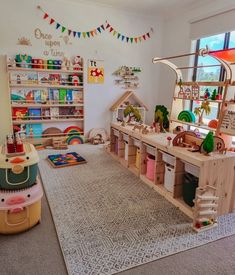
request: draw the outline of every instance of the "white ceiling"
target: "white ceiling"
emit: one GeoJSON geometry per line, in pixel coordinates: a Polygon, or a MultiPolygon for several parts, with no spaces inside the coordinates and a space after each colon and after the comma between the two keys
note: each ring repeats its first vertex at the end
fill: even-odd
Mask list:
{"type": "MultiPolygon", "coordinates": [[[[200,2],[204,2],[207,0],[201,1],[203,0],[87,0],[84,2],[96,3],[105,5],[111,7],[128,11],[131,11],[135,13],[140,13],[144,15],[152,15],[161,14],[166,15],[167,13],[171,14],[173,10],[174,11],[182,9],[183,10],[187,9],[194,5],[199,3],[200,2]]],[[[79,0],[73,0],[75,2],[79,0]]]]}

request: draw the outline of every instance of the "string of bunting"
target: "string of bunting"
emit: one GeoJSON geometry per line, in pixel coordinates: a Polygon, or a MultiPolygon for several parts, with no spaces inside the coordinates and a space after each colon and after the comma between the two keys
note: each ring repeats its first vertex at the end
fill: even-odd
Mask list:
{"type": "Polygon", "coordinates": [[[128,43],[137,43],[142,41],[146,41],[146,40],[151,38],[151,34],[153,33],[153,28],[151,28],[149,32],[146,33],[139,36],[131,37],[123,34],[116,30],[110,23],[106,21],[105,23],[100,25],[94,29],[87,31],[75,31],[69,28],[58,22],[53,18],[39,6],[38,5],[38,9],[43,13],[43,19],[48,21],[49,24],[55,26],[56,30],[61,31],[61,33],[66,33],[66,31],[69,36],[73,36],[75,38],[91,38],[105,31],[109,32],[111,34],[119,40],[128,43]]]}

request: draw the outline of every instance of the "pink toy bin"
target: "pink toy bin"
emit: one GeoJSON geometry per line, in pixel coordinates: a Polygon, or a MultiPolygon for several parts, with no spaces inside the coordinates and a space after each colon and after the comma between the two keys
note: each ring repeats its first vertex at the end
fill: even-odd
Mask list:
{"type": "Polygon", "coordinates": [[[154,181],[154,169],[155,161],[155,157],[151,155],[148,155],[147,158],[147,167],[146,176],[149,180],[154,181]]]}

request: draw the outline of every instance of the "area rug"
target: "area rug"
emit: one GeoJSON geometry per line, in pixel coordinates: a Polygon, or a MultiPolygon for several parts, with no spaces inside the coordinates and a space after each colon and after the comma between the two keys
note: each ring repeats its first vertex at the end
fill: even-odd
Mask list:
{"type": "Polygon", "coordinates": [[[230,214],[219,218],[218,227],[202,233],[195,233],[191,227],[191,220],[175,207],[116,161],[104,151],[103,147],[90,145],[70,146],[69,150],[77,152],[86,158],[88,164],[60,169],[53,169],[46,160],[47,155],[55,153],[52,149],[39,152],[41,159],[39,166],[41,176],[51,210],[58,236],[69,274],[75,275],[90,275],[113,274],[146,263],[217,240],[235,233],[235,214],[230,214]]]}

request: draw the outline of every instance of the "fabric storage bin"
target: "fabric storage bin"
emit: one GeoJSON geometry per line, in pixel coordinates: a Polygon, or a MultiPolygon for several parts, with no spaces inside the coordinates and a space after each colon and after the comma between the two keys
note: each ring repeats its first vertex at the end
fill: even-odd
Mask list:
{"type": "Polygon", "coordinates": [[[52,60],[47,60],[47,69],[54,69],[54,61],[52,60]]]}
{"type": "Polygon", "coordinates": [[[147,167],[146,176],[149,180],[154,181],[154,172],[155,168],[154,170],[155,162],[155,157],[151,155],[148,155],[147,158],[147,167]]]}
{"type": "Polygon", "coordinates": [[[185,168],[185,172],[189,173],[198,178],[200,173],[200,169],[199,167],[184,161],[185,168]]]}
{"type": "Polygon", "coordinates": [[[146,148],[146,152],[151,155],[155,156],[156,150],[157,149],[152,146],[145,144],[146,148]]]}
{"type": "Polygon", "coordinates": [[[135,165],[138,170],[140,167],[140,150],[141,149],[137,148],[136,155],[136,161],[135,165]]]}
{"type": "Polygon", "coordinates": [[[162,155],[162,160],[167,163],[170,164],[170,165],[175,167],[176,161],[176,157],[173,156],[167,153],[161,151],[162,155]]]}
{"type": "Polygon", "coordinates": [[[124,158],[127,162],[128,159],[128,142],[125,141],[125,145],[124,158]]]}
{"type": "Polygon", "coordinates": [[[189,173],[185,173],[184,175],[183,186],[183,191],[182,189],[183,195],[183,199],[185,203],[192,207],[194,206],[194,204],[193,200],[195,199],[196,189],[198,186],[198,178],[193,175],[189,173]]]}
{"type": "Polygon", "coordinates": [[[36,178],[38,171],[38,167],[39,157],[37,151],[33,145],[28,143],[24,143],[24,152],[19,154],[7,154],[6,146],[4,145],[0,146],[0,189],[11,190],[16,190],[30,187],[36,182],[36,178]]]}
{"type": "Polygon", "coordinates": [[[169,164],[165,164],[165,169],[164,182],[164,186],[168,191],[173,193],[174,191],[175,186],[182,185],[183,181],[183,175],[185,175],[181,172],[176,173],[175,171],[175,167],[169,164]]]}
{"type": "Polygon", "coordinates": [[[43,69],[44,67],[44,60],[42,59],[33,58],[32,61],[32,68],[36,68],[43,69]]]}
{"type": "Polygon", "coordinates": [[[135,146],[139,148],[141,143],[140,140],[133,138],[133,142],[134,146],[135,146]]]}
{"type": "Polygon", "coordinates": [[[41,216],[41,199],[43,195],[41,184],[38,182],[37,184],[30,188],[18,191],[0,191],[0,233],[5,234],[9,234],[18,233],[27,230],[35,225],[40,222],[41,216]]]}

